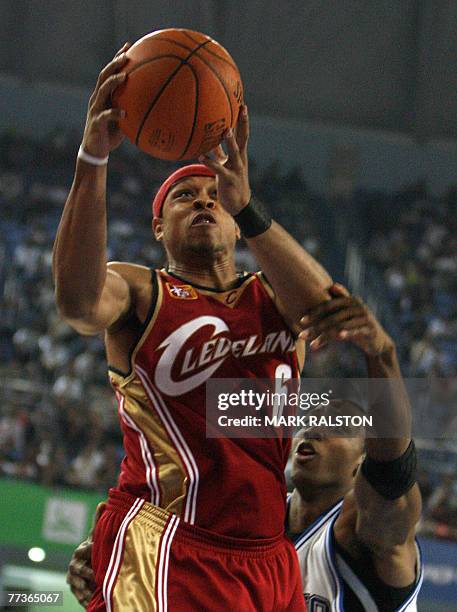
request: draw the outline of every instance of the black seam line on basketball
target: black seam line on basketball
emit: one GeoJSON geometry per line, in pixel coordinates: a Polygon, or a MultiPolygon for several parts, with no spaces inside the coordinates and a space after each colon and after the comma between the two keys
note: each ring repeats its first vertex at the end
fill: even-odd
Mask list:
{"type": "Polygon", "coordinates": [[[221,84],[223,88],[227,98],[230,109],[230,125],[233,126],[233,110],[231,101],[230,97],[230,93],[225,83],[220,75],[214,67],[208,62],[199,54],[194,55],[207,66],[214,74],[221,84]]]}
{"type": "Polygon", "coordinates": [[[179,70],[186,62],[183,58],[169,54],[165,54],[160,56],[156,56],[144,62],[139,66],[135,67],[129,74],[135,71],[134,70],[154,61],[158,59],[167,58],[171,58],[176,59],[180,62],[173,72],[168,78],[163,86],[159,90],[145,113],[138,129],[137,134],[135,138],[135,145],[138,146],[139,139],[141,135],[141,132],[148,117],[154,105],[169,83],[174,77],[179,70]]]}
{"type": "MultiPolygon", "coordinates": [[[[189,51],[193,49],[181,42],[179,42],[169,38],[157,37],[157,40],[163,41],[172,44],[174,44],[179,47],[185,49],[189,51]]],[[[225,58],[219,55],[213,51],[209,49],[203,49],[208,53],[214,56],[222,61],[226,63],[238,72],[238,69],[236,65],[225,58]]],[[[192,42],[197,43],[199,42],[190,36],[188,36],[192,42]]],[[[216,42],[212,38],[209,42],[216,42]]],[[[184,32],[183,34],[188,35],[184,32]]]]}
{"type": "MultiPolygon", "coordinates": [[[[172,39],[160,37],[158,40],[174,44],[179,47],[185,49],[189,51],[193,51],[192,47],[187,46],[183,43],[176,41],[172,39]]],[[[198,41],[193,41],[196,42],[198,41]]]]}
{"type": "Polygon", "coordinates": [[[186,63],[186,65],[191,71],[195,79],[196,90],[194,108],[194,114],[192,126],[188,140],[184,149],[178,159],[182,159],[182,158],[186,153],[191,143],[195,130],[197,119],[198,110],[199,90],[199,83],[198,78],[196,72],[194,68],[190,63],[186,63]]]}
{"type": "Polygon", "coordinates": [[[138,145],[142,130],[147,119],[149,115],[157,101],[173,78],[174,78],[179,71],[183,65],[187,64],[187,62],[191,56],[195,53],[202,47],[210,42],[210,40],[206,40],[195,48],[186,58],[181,58],[181,63],[173,72],[168,78],[165,83],[160,89],[157,93],[146,112],[140,125],[135,140],[135,145],[139,146],[138,145]]]}
{"type": "Polygon", "coordinates": [[[127,76],[132,74],[136,71],[149,63],[150,63],[159,59],[168,58],[176,59],[180,61],[181,62],[183,58],[177,55],[168,54],[164,54],[162,55],[158,55],[143,61],[139,64],[134,67],[128,72],[126,72],[127,76]]]}
{"type": "MultiPolygon", "coordinates": [[[[222,61],[228,64],[234,69],[238,72],[238,69],[236,65],[228,60],[222,56],[219,55],[213,51],[209,49],[205,49],[206,52],[216,57],[222,61]]],[[[191,35],[186,32],[183,32],[184,35],[188,37],[191,41],[195,43],[198,42],[191,35]]],[[[211,40],[211,42],[217,42],[212,40],[211,40]]]]}
{"type": "MultiPolygon", "coordinates": [[[[214,73],[222,85],[224,89],[229,102],[230,110],[231,114],[230,123],[231,125],[233,121],[233,112],[232,105],[230,99],[230,95],[227,88],[220,75],[212,65],[207,61],[197,51],[196,56],[210,68],[214,73]]],[[[159,40],[173,44],[179,47],[190,51],[192,49],[180,42],[175,41],[172,39],[160,37],[159,40]]],[[[223,61],[223,58],[214,53],[211,54],[214,55],[223,61]]],[[[199,42],[192,38],[192,37],[188,36],[193,42],[199,42]]],[[[231,63],[227,61],[229,65],[235,68],[231,63]]],[[[203,49],[209,53],[211,53],[208,49],[203,49]]],[[[237,73],[238,71],[237,67],[236,69],[237,73]]],[[[184,152],[182,155],[186,154],[184,152]]]]}

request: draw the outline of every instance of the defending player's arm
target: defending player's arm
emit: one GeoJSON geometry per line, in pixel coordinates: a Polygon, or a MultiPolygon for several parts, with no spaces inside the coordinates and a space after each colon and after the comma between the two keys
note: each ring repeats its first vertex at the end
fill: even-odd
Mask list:
{"type": "Polygon", "coordinates": [[[378,571],[387,583],[395,577],[390,572],[397,569],[390,562],[392,558],[397,558],[402,572],[411,572],[410,578],[414,579],[416,561],[415,528],[421,514],[421,496],[416,480],[416,451],[410,435],[411,427],[411,411],[408,397],[402,382],[395,346],[392,341],[381,354],[366,354],[368,377],[394,380],[393,386],[386,385],[383,391],[382,404],[374,402],[371,407],[372,414],[380,416],[402,435],[397,438],[370,438],[366,440],[366,456],[355,480],[355,499],[358,511],[356,532],[359,539],[373,552],[378,571]],[[381,517],[382,530],[378,522],[381,517]]]}
{"type": "Polygon", "coordinates": [[[235,218],[249,247],[273,289],[282,313],[291,327],[298,331],[298,323],[304,311],[330,298],[328,290],[332,283],[331,278],[321,265],[298,244],[287,231],[269,217],[251,198],[248,174],[248,162],[247,147],[249,131],[247,108],[243,105],[235,133],[230,129],[225,138],[228,156],[226,161],[215,159],[207,155],[199,159],[216,173],[218,182],[218,196],[221,203],[235,218]]]}
{"type": "MultiPolygon", "coordinates": [[[[63,317],[80,333],[96,333],[112,325],[130,308],[130,286],[113,267],[107,267],[107,253],[106,187],[107,165],[95,165],[78,159],[73,183],[64,208],[53,250],[53,274],[58,308],[63,317]]],[[[113,91],[126,77],[118,73],[126,61],[124,53],[128,47],[127,43],[100,73],[95,89],[90,99],[82,145],[83,151],[96,158],[103,159],[122,142],[123,137],[116,123],[123,111],[110,108],[110,98],[113,91]]]]}
{"type": "MultiPolygon", "coordinates": [[[[370,411],[373,416],[389,423],[392,431],[397,431],[400,435],[395,438],[367,438],[365,442],[365,458],[355,478],[354,501],[356,508],[355,535],[358,541],[371,551],[379,577],[388,584],[401,586],[415,579],[416,551],[414,537],[421,510],[421,497],[415,477],[416,459],[414,445],[410,437],[411,425],[411,409],[402,378],[394,343],[365,304],[357,298],[350,296],[344,288],[338,285],[331,289],[334,299],[329,303],[320,305],[301,320],[304,330],[300,336],[311,341],[311,347],[317,349],[332,340],[352,341],[365,353],[369,378],[380,378],[392,381],[391,387],[386,381],[381,400],[372,403],[370,411]]],[[[344,510],[341,517],[344,523],[344,510]]]]}
{"type": "Polygon", "coordinates": [[[95,580],[95,574],[91,562],[93,543],[93,534],[97,523],[101,515],[106,508],[106,503],[102,502],[97,506],[92,527],[87,537],[75,550],[70,561],[67,574],[66,579],[74,596],[83,607],[87,608],[96,587],[95,580]]]}

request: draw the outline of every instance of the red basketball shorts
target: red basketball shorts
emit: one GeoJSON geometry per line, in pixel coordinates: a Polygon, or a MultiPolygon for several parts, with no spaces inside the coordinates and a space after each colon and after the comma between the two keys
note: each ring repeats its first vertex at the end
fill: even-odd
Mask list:
{"type": "Polygon", "coordinates": [[[143,500],[111,489],[108,502],[95,528],[92,560],[97,586],[87,610],[91,612],[239,612],[301,612],[306,611],[297,557],[292,543],[284,536],[263,540],[247,540],[222,536],[183,522],[177,517],[143,500]]]}

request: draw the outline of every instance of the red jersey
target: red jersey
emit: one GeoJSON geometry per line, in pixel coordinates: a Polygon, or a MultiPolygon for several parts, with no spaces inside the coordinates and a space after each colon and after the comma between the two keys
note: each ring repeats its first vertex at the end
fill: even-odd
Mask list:
{"type": "Polygon", "coordinates": [[[184,521],[223,535],[244,538],[271,538],[284,531],[286,492],[284,472],[290,449],[290,439],[278,438],[207,438],[205,416],[205,383],[210,377],[274,379],[278,367],[288,366],[293,377],[298,377],[299,371],[294,338],[277,310],[268,287],[259,274],[248,274],[241,279],[237,288],[223,292],[201,288],[162,271],[154,271],[153,276],[153,302],[141,337],[132,354],[132,371],[126,375],[110,368],[110,378],[117,395],[126,456],[123,461],[118,486],[120,490],[142,498],[181,517],[184,521]]]}

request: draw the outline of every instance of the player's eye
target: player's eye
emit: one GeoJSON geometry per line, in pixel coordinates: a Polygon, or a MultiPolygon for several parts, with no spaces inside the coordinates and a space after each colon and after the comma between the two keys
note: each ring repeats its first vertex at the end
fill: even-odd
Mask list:
{"type": "Polygon", "coordinates": [[[174,194],[175,199],[176,198],[187,197],[192,197],[193,193],[191,190],[187,189],[182,189],[184,190],[180,190],[174,194]]]}

